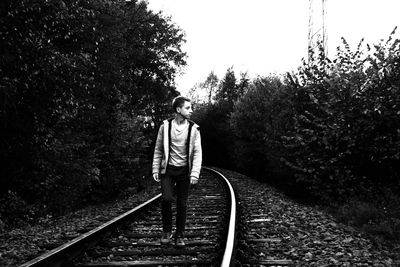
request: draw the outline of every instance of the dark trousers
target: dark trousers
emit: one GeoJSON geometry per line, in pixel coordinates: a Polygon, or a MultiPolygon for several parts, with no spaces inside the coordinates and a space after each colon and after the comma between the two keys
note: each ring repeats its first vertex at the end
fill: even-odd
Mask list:
{"type": "Polygon", "coordinates": [[[172,232],[172,203],[174,200],[174,190],[175,188],[176,202],[176,235],[183,235],[185,229],[187,202],[189,192],[190,184],[190,180],[187,166],[181,167],[177,167],[170,165],[168,165],[166,174],[161,178],[162,200],[162,212],[163,232],[172,232]]]}

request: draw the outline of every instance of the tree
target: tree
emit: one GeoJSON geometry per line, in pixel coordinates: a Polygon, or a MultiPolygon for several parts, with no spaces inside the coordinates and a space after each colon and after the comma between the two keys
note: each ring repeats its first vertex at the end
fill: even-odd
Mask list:
{"type": "Polygon", "coordinates": [[[237,82],[235,74],[233,70],[233,66],[226,71],[224,78],[221,81],[217,92],[216,97],[217,102],[226,102],[230,105],[233,106],[234,101],[239,97],[238,90],[236,82],[237,82]]]}
{"type": "MultiPolygon", "coordinates": [[[[138,173],[138,162],[145,162],[149,156],[144,152],[149,146],[154,133],[153,125],[162,120],[170,100],[178,94],[174,86],[174,77],[185,63],[185,54],[181,49],[181,44],[185,41],[183,32],[167,18],[148,9],[145,1],[93,0],[54,1],[18,0],[3,2],[0,14],[0,83],[1,95],[0,112],[1,152],[0,169],[0,198],[7,195],[33,205],[44,206],[57,212],[76,207],[95,195],[114,196],[138,173]]],[[[8,208],[6,204],[0,207],[0,214],[8,208]]]]}
{"type": "Polygon", "coordinates": [[[237,85],[237,93],[239,97],[244,95],[247,91],[250,85],[250,79],[247,72],[241,73],[240,74],[240,79],[238,84],[237,85]]]}
{"type": "Polygon", "coordinates": [[[217,75],[215,75],[213,71],[211,71],[202,85],[202,87],[206,89],[208,98],[208,103],[211,103],[213,100],[215,96],[215,93],[217,89],[219,81],[217,75]]]}
{"type": "Polygon", "coordinates": [[[204,82],[201,82],[196,84],[190,89],[189,93],[189,97],[196,103],[203,104],[208,103],[212,103],[212,102],[215,97],[215,93],[217,90],[218,85],[219,81],[217,76],[215,75],[213,71],[211,71],[204,82]]]}
{"type": "Polygon", "coordinates": [[[252,81],[246,92],[235,104],[230,119],[230,127],[234,133],[234,159],[235,163],[241,171],[253,175],[267,175],[269,183],[282,177],[283,170],[280,162],[280,158],[285,155],[285,151],[280,144],[282,135],[292,128],[293,107],[290,100],[291,88],[285,85],[278,76],[269,76],[265,77],[259,77],[252,81]]]}
{"type": "Polygon", "coordinates": [[[233,160],[233,153],[234,149],[233,142],[233,132],[229,125],[229,119],[235,103],[241,95],[242,91],[246,91],[249,85],[249,81],[246,74],[243,74],[239,84],[238,84],[232,68],[229,68],[224,77],[219,83],[216,89],[217,79],[215,74],[211,72],[204,83],[200,84],[207,90],[209,96],[215,92],[215,100],[201,105],[195,113],[194,118],[200,125],[203,130],[202,133],[202,141],[205,153],[204,158],[208,164],[221,166],[223,167],[235,169],[236,166],[233,160]]]}

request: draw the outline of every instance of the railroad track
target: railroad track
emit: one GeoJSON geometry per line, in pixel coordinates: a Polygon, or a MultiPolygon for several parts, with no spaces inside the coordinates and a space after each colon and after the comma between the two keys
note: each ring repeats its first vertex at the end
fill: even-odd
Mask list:
{"type": "Polygon", "coordinates": [[[272,197],[270,200],[271,192],[267,191],[261,187],[259,183],[245,176],[225,170],[219,170],[222,174],[229,178],[230,182],[237,192],[238,210],[239,210],[237,232],[238,230],[237,241],[237,255],[236,260],[240,266],[296,266],[292,259],[288,259],[288,253],[292,247],[285,238],[285,233],[278,232],[276,225],[282,211],[270,209],[274,206],[272,197]]]}
{"type": "Polygon", "coordinates": [[[187,221],[185,235],[187,240],[185,248],[178,248],[171,245],[161,245],[159,239],[162,232],[162,227],[160,205],[161,198],[160,194],[135,208],[51,251],[22,265],[22,267],[43,266],[85,266],[89,267],[100,266],[156,266],[160,265],[179,266],[228,266],[233,264],[235,251],[236,201],[233,189],[226,178],[215,170],[208,168],[203,168],[202,176],[198,185],[192,187],[188,200],[187,221]]]}

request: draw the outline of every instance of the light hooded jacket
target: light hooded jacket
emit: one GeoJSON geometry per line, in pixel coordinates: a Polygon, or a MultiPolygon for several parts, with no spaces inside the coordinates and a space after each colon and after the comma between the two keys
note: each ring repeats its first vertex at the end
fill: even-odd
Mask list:
{"type": "MultiPolygon", "coordinates": [[[[172,119],[168,119],[163,121],[163,123],[160,127],[158,133],[154,152],[152,169],[152,173],[158,173],[165,174],[166,172],[167,164],[169,160],[170,140],[170,135],[172,119]]],[[[192,121],[188,120],[189,122],[189,128],[188,133],[189,137],[188,142],[188,154],[189,176],[193,176],[199,178],[201,168],[202,160],[202,154],[201,141],[200,130],[198,125],[192,121]]]]}

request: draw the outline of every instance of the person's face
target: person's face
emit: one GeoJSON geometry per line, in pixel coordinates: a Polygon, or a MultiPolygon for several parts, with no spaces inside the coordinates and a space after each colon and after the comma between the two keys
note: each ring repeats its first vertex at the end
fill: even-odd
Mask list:
{"type": "Polygon", "coordinates": [[[185,118],[188,119],[190,119],[191,116],[193,111],[192,110],[191,102],[185,101],[182,107],[178,107],[177,110],[178,114],[179,114],[185,118]]]}

